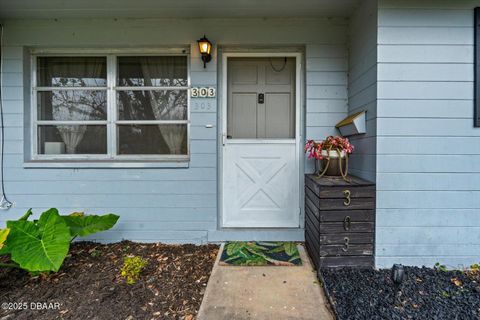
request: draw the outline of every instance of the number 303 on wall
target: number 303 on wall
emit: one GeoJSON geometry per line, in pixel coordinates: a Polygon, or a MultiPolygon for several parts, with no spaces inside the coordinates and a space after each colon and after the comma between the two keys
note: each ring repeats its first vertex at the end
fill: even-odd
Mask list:
{"type": "Polygon", "coordinates": [[[216,96],[216,89],[213,87],[192,87],[190,90],[192,99],[193,98],[212,98],[216,96]]]}

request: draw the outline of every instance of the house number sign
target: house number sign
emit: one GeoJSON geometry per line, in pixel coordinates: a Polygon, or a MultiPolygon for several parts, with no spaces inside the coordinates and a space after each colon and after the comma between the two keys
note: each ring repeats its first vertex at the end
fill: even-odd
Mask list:
{"type": "Polygon", "coordinates": [[[216,95],[216,89],[213,87],[192,87],[191,90],[191,97],[194,98],[214,98],[216,95]]]}

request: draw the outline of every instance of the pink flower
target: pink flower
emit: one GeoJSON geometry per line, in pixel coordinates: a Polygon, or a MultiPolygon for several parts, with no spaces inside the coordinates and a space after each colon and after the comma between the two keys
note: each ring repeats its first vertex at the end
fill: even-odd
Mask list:
{"type": "Polygon", "coordinates": [[[321,150],[336,150],[343,151],[348,154],[352,154],[354,147],[350,142],[348,138],[344,138],[339,136],[328,136],[325,140],[317,142],[313,140],[308,140],[305,145],[305,153],[307,153],[309,159],[314,158],[318,160],[322,160],[326,157],[321,156],[321,150]]]}

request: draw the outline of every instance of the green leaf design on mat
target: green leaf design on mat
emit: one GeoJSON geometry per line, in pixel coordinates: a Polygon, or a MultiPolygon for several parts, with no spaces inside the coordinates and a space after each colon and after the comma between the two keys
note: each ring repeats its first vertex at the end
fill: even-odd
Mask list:
{"type": "Polygon", "coordinates": [[[35,222],[25,220],[11,221],[7,221],[7,227],[11,229],[10,234],[5,244],[9,249],[11,255],[11,259],[25,269],[31,272],[58,271],[64,260],[68,252],[71,238],[69,228],[56,209],[50,209],[42,214],[39,220],[35,222]]]}
{"type": "Polygon", "coordinates": [[[258,266],[265,265],[265,260],[261,257],[253,255],[250,257],[245,261],[240,260],[234,262],[235,265],[252,266],[258,266]]]}
{"type": "Polygon", "coordinates": [[[285,253],[290,256],[292,256],[296,253],[298,253],[296,244],[293,242],[285,242],[283,245],[285,253]]]}
{"type": "Polygon", "coordinates": [[[285,251],[283,245],[282,246],[276,247],[275,248],[268,251],[268,253],[274,254],[275,253],[281,253],[285,251]]]}
{"type": "Polygon", "coordinates": [[[279,246],[278,246],[273,249],[269,250],[269,253],[278,253],[285,252],[287,255],[292,256],[296,253],[297,253],[297,247],[295,243],[293,242],[287,242],[283,243],[280,243],[279,246]]]}
{"type": "Polygon", "coordinates": [[[225,246],[221,261],[224,263],[241,266],[268,265],[288,266],[301,264],[301,260],[299,254],[296,243],[292,242],[228,242],[225,246]]]}
{"type": "Polygon", "coordinates": [[[227,254],[230,256],[237,254],[246,244],[245,242],[231,242],[226,245],[227,254]]]}
{"type": "Polygon", "coordinates": [[[291,262],[296,261],[294,260],[300,259],[300,255],[298,253],[294,255],[287,261],[291,262]]]}

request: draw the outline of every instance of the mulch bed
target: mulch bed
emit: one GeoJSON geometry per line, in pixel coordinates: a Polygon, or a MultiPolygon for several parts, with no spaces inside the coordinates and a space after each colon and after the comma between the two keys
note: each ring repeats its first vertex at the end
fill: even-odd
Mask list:
{"type": "Polygon", "coordinates": [[[453,319],[480,319],[480,272],[444,271],[429,268],[405,267],[407,278],[401,287],[400,303],[394,304],[395,297],[393,283],[390,277],[391,270],[387,269],[379,270],[364,270],[347,268],[341,269],[323,269],[322,273],[327,291],[330,296],[339,319],[453,319]]]}
{"type": "Polygon", "coordinates": [[[28,303],[27,310],[0,310],[0,319],[5,320],[37,319],[106,319],[194,319],[200,305],[218,250],[218,245],[184,245],[142,244],[124,241],[119,243],[105,245],[91,242],[79,242],[72,245],[70,254],[59,272],[46,275],[32,276],[21,270],[13,269],[0,269],[0,303],[28,303]],[[130,285],[120,275],[123,258],[128,255],[137,255],[149,261],[136,284],[130,285]],[[42,310],[30,304],[37,303],[60,303],[59,309],[42,310]]]}

